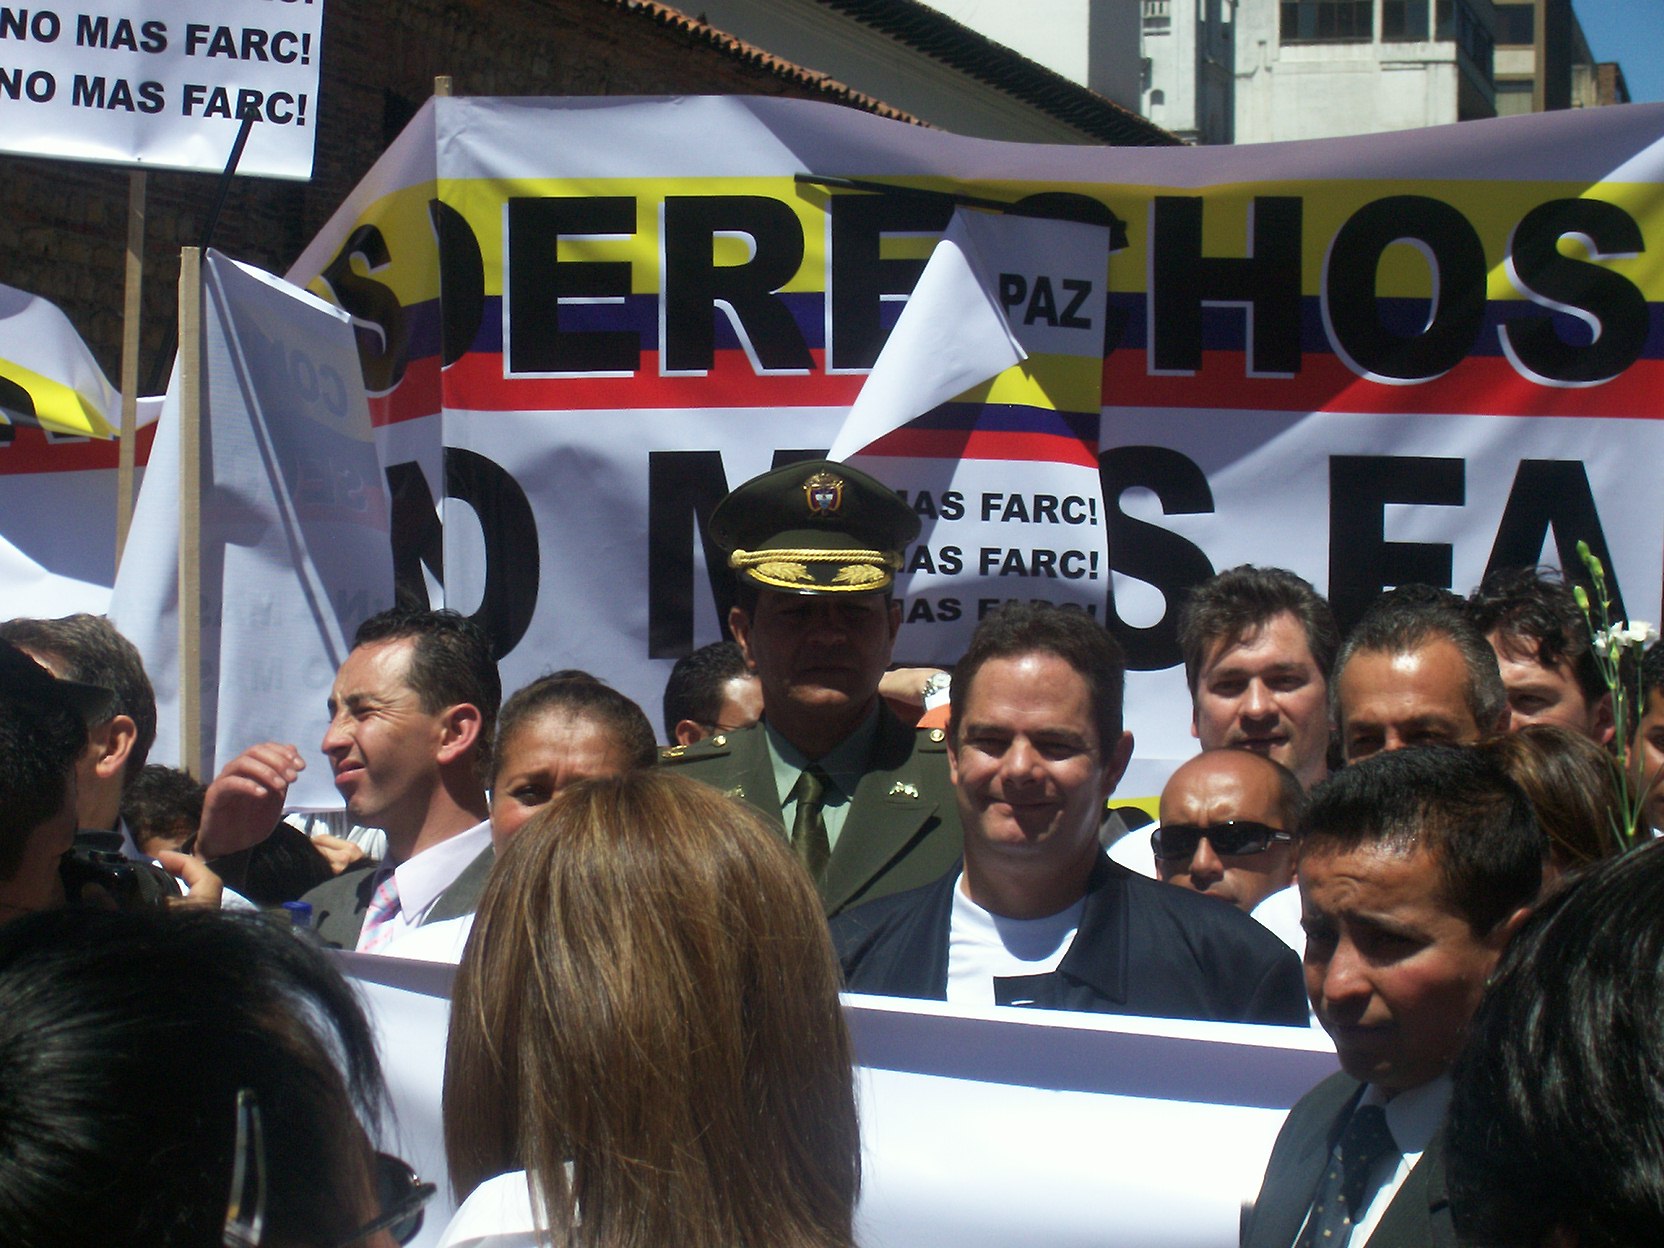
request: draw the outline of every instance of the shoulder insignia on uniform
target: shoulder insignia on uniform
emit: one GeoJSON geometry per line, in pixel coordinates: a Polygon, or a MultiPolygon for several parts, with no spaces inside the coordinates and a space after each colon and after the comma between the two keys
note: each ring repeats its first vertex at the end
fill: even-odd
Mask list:
{"type": "Polygon", "coordinates": [[[744,799],[746,795],[744,790],[743,785],[737,785],[725,791],[725,796],[738,799],[744,799]]]}
{"type": "Polygon", "coordinates": [[[896,781],[886,796],[893,797],[900,795],[915,799],[919,798],[918,788],[912,782],[896,781]]]}
{"type": "Polygon", "coordinates": [[[661,760],[665,760],[678,758],[685,754],[687,746],[679,744],[678,745],[661,748],[660,755],[661,760]]]}

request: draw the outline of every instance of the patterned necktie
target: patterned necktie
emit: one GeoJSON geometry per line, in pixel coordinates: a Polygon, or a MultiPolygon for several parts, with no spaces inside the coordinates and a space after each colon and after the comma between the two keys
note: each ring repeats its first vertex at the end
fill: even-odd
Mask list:
{"type": "Polygon", "coordinates": [[[377,952],[391,940],[394,934],[394,929],[390,921],[401,911],[395,872],[388,869],[375,890],[365,916],[356,948],[357,952],[377,952]]]}
{"type": "Polygon", "coordinates": [[[1355,1110],[1330,1158],[1330,1164],[1320,1184],[1304,1231],[1295,1248],[1344,1248],[1351,1236],[1356,1216],[1363,1211],[1361,1204],[1369,1172],[1381,1158],[1398,1151],[1381,1106],[1369,1105],[1355,1110]]]}
{"type": "Polygon", "coordinates": [[[823,813],[823,801],[828,778],[819,768],[811,766],[803,771],[792,791],[796,804],[791,840],[795,852],[817,883],[822,877],[830,854],[829,841],[823,813]]]}

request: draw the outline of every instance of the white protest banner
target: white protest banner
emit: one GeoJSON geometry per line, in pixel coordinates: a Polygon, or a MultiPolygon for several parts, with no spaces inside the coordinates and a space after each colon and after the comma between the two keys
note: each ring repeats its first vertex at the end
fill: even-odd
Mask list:
{"type": "MultiPolygon", "coordinates": [[[[856,1240],[867,1248],[1162,1248],[1235,1248],[1242,1202],[1255,1196],[1273,1140],[1289,1105],[1338,1067],[1327,1037],[1304,1029],[1152,1019],[997,1007],[974,1009],[938,1003],[849,995],[843,1001],[855,1048],[864,1160],[856,1240]]],[[[342,954],[339,961],[370,1009],[392,1094],[396,1127],[381,1144],[441,1186],[416,1245],[433,1244],[456,1202],[446,1186],[440,1107],[452,967],[370,955],[342,954]]]]}
{"type": "MultiPolygon", "coordinates": [[[[1112,254],[1098,347],[1099,409],[1018,403],[1028,424],[1001,434],[1069,443],[1080,477],[1039,465],[959,488],[944,484],[944,463],[973,459],[980,430],[913,423],[889,437],[922,439],[923,453],[863,458],[936,526],[908,555],[898,660],[952,662],[969,623],[1006,598],[1062,599],[1081,580],[1129,653],[1128,721],[1140,744],[1125,790],[1148,793],[1194,747],[1176,637],[1176,613],[1189,586],[1240,561],[1293,568],[1332,596],[1347,623],[1379,588],[1419,579],[1467,592],[1490,566],[1576,563],[1572,545],[1586,539],[1617,578],[1627,613],[1659,613],[1664,499],[1636,468],[1660,461],[1663,339],[1651,327],[1663,283],[1645,239],[1663,226],[1664,106],[1593,109],[1266,148],[1065,149],[970,140],[794,100],[435,100],[290,273],[357,317],[394,504],[400,577],[487,624],[509,688],[552,666],[588,667],[651,707],[674,658],[719,636],[733,584],[703,525],[724,490],[784,459],[830,448],[960,192],[1015,202],[1041,195],[1078,201],[1127,222],[1128,246],[1112,254]],[[977,584],[965,593],[919,590],[951,555],[977,584]],[[810,174],[904,186],[907,194],[850,193],[798,181],[810,174]],[[963,517],[996,529],[950,542],[963,517]]],[[[1061,330],[1071,311],[1056,279],[1048,303],[1031,290],[1022,311],[1061,330]]]]}
{"type": "Polygon", "coordinates": [[[312,176],[324,0],[80,0],[73,6],[0,6],[0,103],[8,122],[0,131],[0,150],[24,155],[217,172],[224,169],[244,111],[253,110],[258,118],[238,168],[242,174],[303,180],[312,176]]]}
{"type": "MultiPolygon", "coordinates": [[[[81,611],[101,613],[107,608],[115,567],[114,538],[117,444],[107,440],[119,419],[120,397],[66,316],[46,299],[0,285],[0,576],[5,616],[53,617],[81,611]]],[[[154,405],[141,409],[138,451],[141,464],[153,433],[154,405]]]]}
{"type": "MultiPolygon", "coordinates": [[[[214,742],[214,770],[254,742],[273,740],[311,745],[321,736],[328,691],[358,621],[393,604],[387,496],[372,437],[351,325],[344,314],[280,280],[209,251],[205,261],[202,537],[203,737],[214,742]]],[[[157,690],[159,708],[158,758],[177,757],[179,681],[177,575],[178,407],[170,395],[113,596],[112,619],[139,647],[157,690]]],[[[291,806],[338,806],[327,767],[313,767],[289,791],[291,806]]]]}

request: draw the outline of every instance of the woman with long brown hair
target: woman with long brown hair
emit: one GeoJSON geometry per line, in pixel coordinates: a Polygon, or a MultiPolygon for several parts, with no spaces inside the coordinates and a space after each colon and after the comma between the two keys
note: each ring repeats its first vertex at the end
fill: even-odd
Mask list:
{"type": "Polygon", "coordinates": [[[685,777],[647,771],[580,783],[563,792],[518,832],[492,873],[456,980],[444,1091],[444,1126],[453,1188],[467,1200],[441,1242],[446,1245],[557,1245],[568,1248],[849,1248],[860,1167],[849,1041],[837,1000],[839,977],[814,885],[774,829],[743,804],[685,777]]]}

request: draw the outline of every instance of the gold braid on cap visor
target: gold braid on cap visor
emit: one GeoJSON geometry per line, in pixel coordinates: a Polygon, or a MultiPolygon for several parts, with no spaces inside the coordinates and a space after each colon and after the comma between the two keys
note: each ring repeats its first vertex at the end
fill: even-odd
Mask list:
{"type": "Polygon", "coordinates": [[[890,584],[892,573],[903,567],[900,554],[873,550],[832,550],[813,548],[785,548],[759,551],[734,550],[727,561],[731,568],[747,572],[758,582],[783,589],[815,589],[825,592],[870,592],[890,584]],[[808,563],[837,563],[845,565],[835,573],[830,583],[817,582],[808,568],[808,563]]]}

